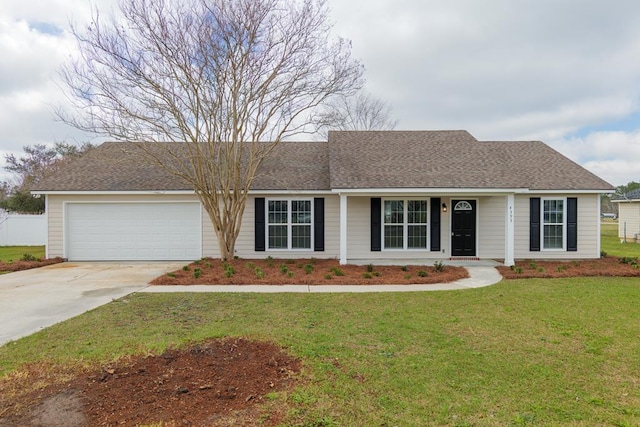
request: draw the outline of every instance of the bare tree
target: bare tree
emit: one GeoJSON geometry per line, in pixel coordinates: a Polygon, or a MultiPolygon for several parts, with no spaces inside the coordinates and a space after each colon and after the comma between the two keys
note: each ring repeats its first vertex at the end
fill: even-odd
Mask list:
{"type": "Polygon", "coordinates": [[[31,188],[46,176],[57,171],[65,164],[94,147],[91,143],[84,143],[80,145],[76,145],[64,142],[57,142],[52,146],[37,144],[23,147],[24,155],[17,156],[12,153],[5,155],[5,170],[13,175],[11,182],[5,181],[0,184],[0,208],[10,212],[39,214],[45,211],[45,203],[43,198],[31,195],[31,188]]]}
{"type": "Polygon", "coordinates": [[[390,105],[366,92],[361,91],[352,96],[343,96],[335,98],[327,104],[315,119],[316,131],[323,139],[327,139],[328,131],[333,130],[393,130],[397,124],[397,120],[391,118],[392,114],[392,109],[390,105]]]}
{"type": "Polygon", "coordinates": [[[352,94],[361,87],[363,68],[360,62],[351,58],[351,43],[342,39],[331,40],[325,0],[120,0],[120,18],[102,19],[97,12],[87,30],[73,29],[80,54],[60,70],[71,102],[81,113],[78,117],[59,114],[61,119],[77,128],[125,141],[138,142],[147,159],[189,183],[202,202],[214,226],[223,260],[233,256],[248,192],[263,160],[280,141],[302,132],[311,122],[314,110],[332,97],[352,94]],[[181,144],[161,144],[157,142],[172,142],[181,144]]]}

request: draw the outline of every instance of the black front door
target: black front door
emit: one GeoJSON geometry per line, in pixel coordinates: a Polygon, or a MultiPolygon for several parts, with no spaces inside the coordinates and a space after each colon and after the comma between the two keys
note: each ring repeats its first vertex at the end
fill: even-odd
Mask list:
{"type": "Polygon", "coordinates": [[[476,200],[452,200],[452,256],[468,256],[472,257],[476,256],[476,200]]]}

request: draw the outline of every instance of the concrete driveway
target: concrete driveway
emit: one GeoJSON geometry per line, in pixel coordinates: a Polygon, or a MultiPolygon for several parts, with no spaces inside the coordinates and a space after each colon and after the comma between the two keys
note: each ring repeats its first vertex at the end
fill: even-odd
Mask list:
{"type": "Polygon", "coordinates": [[[121,297],[144,288],[150,280],[167,272],[179,269],[185,263],[168,262],[146,263],[84,263],[68,262],[35,269],[12,273],[0,276],[0,345],[27,335],[100,306],[121,297]]]}

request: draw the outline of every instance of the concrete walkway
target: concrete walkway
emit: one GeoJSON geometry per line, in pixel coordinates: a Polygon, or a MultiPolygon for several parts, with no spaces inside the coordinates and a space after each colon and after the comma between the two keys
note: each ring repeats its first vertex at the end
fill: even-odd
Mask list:
{"type": "Polygon", "coordinates": [[[149,286],[137,292],[150,293],[179,292],[208,292],[231,293],[356,293],[379,292],[404,292],[427,291],[459,290],[489,286],[502,280],[502,277],[494,267],[484,266],[476,266],[472,267],[466,266],[470,277],[449,283],[434,284],[400,285],[282,285],[203,285],[181,286],[149,286]]]}
{"type": "Polygon", "coordinates": [[[483,287],[499,282],[502,278],[494,267],[485,265],[465,266],[471,277],[450,283],[426,285],[365,285],[357,286],[335,285],[294,285],[272,286],[266,285],[210,286],[204,285],[182,286],[149,286],[148,282],[156,277],[181,267],[184,263],[63,263],[41,268],[0,276],[0,346],[54,324],[71,318],[134,292],[156,293],[169,292],[304,293],[331,293],[398,292],[456,290],[483,287]]]}

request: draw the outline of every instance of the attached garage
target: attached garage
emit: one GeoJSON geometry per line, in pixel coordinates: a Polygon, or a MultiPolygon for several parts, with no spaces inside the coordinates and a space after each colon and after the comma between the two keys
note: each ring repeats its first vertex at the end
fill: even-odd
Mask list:
{"type": "Polygon", "coordinates": [[[201,258],[202,250],[201,210],[199,203],[179,202],[171,203],[75,203],[66,203],[64,208],[65,226],[65,254],[68,259],[74,261],[109,261],[194,260],[201,258]]]}

